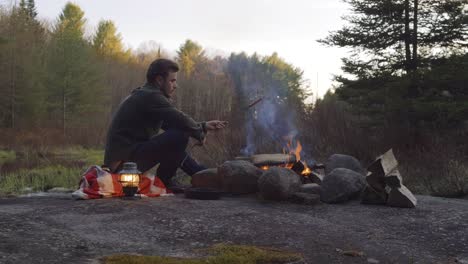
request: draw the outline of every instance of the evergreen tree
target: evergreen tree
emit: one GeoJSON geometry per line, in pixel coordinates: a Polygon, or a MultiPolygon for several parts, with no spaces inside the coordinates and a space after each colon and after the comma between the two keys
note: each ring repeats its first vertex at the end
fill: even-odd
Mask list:
{"type": "Polygon", "coordinates": [[[43,63],[45,31],[38,21],[27,12],[27,7],[26,2],[21,1],[19,7],[13,7],[9,15],[2,16],[2,24],[6,26],[2,30],[1,34],[8,37],[5,45],[1,47],[0,51],[2,59],[1,70],[5,75],[1,76],[2,88],[6,89],[3,92],[5,99],[2,103],[6,108],[4,112],[2,125],[9,127],[16,128],[24,124],[31,125],[37,125],[39,119],[44,111],[43,102],[44,61],[43,63]]]}
{"type": "Polygon", "coordinates": [[[28,0],[27,6],[28,14],[31,18],[35,19],[37,15],[37,11],[36,9],[34,0],[28,0]]]}
{"type": "Polygon", "coordinates": [[[206,59],[204,53],[203,48],[197,43],[190,40],[186,40],[184,44],[181,46],[177,52],[177,60],[182,69],[186,76],[190,76],[194,72],[196,64],[202,62],[206,59]]]}
{"type": "MultiPolygon", "coordinates": [[[[417,124],[420,116],[417,112],[422,109],[417,107],[419,101],[428,99],[432,93],[422,77],[433,68],[433,64],[439,59],[461,53],[465,53],[468,46],[468,28],[466,24],[466,0],[386,0],[382,1],[362,0],[343,0],[351,6],[352,14],[346,17],[348,24],[340,30],[333,32],[326,38],[320,41],[328,45],[352,48],[352,55],[343,59],[343,69],[346,75],[336,77],[341,84],[336,91],[340,98],[345,100],[352,104],[357,112],[372,116],[371,120],[380,123],[385,120],[390,120],[417,124]]],[[[434,96],[430,101],[435,102],[434,96]]]]}
{"type": "Polygon", "coordinates": [[[351,57],[343,59],[345,72],[354,75],[359,78],[379,75],[383,73],[395,74],[404,72],[409,73],[416,70],[419,64],[418,55],[421,57],[422,63],[431,58],[434,48],[438,48],[437,53],[444,54],[454,49],[466,48],[468,44],[468,30],[466,26],[466,15],[464,11],[466,0],[386,0],[382,1],[364,0],[343,0],[351,6],[352,14],[345,18],[349,24],[340,30],[333,32],[326,38],[319,41],[328,45],[351,48],[354,52],[351,57]],[[418,54],[419,50],[427,51],[429,54],[418,54]]]}
{"type": "Polygon", "coordinates": [[[96,66],[96,62],[89,44],[84,38],[84,26],[85,24],[84,13],[79,6],[71,3],[67,3],[59,17],[58,21],[52,36],[51,50],[48,63],[49,81],[49,109],[52,114],[57,120],[61,120],[62,129],[65,135],[69,124],[74,121],[79,123],[84,117],[83,113],[95,113],[103,110],[105,105],[100,104],[100,100],[103,98],[100,73],[96,66]]]}
{"type": "Polygon", "coordinates": [[[35,1],[33,0],[21,0],[19,4],[20,11],[23,12],[32,19],[35,19],[37,15],[37,11],[35,5],[35,1]]]}
{"type": "Polygon", "coordinates": [[[98,53],[98,54],[106,56],[118,57],[122,58],[126,55],[123,47],[121,35],[117,33],[117,29],[115,25],[112,21],[108,20],[103,20],[99,22],[97,31],[93,39],[93,46],[98,53]]]}

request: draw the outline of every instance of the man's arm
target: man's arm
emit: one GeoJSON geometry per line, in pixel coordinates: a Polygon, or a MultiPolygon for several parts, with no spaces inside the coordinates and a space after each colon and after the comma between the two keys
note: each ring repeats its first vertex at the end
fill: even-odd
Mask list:
{"type": "Polygon", "coordinates": [[[202,123],[197,122],[187,115],[172,105],[169,100],[159,93],[152,93],[148,96],[148,100],[146,104],[146,108],[150,118],[154,118],[163,121],[163,129],[174,128],[183,130],[189,132],[191,136],[201,142],[204,138],[206,134],[206,122],[200,122],[202,123]]]}

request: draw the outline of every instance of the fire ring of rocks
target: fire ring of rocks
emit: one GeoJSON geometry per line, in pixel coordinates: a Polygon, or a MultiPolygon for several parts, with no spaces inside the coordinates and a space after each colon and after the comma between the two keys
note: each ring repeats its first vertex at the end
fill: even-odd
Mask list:
{"type": "Polygon", "coordinates": [[[297,159],[294,154],[260,154],[247,157],[238,157],[234,160],[225,162],[216,168],[207,169],[192,176],[192,183],[193,187],[217,189],[227,193],[236,194],[245,194],[258,193],[262,199],[277,201],[289,201],[297,203],[312,205],[320,202],[331,203],[341,203],[353,199],[360,199],[363,204],[376,204],[410,208],[415,207],[417,202],[410,190],[403,185],[403,179],[397,168],[398,164],[391,149],[379,157],[365,170],[357,159],[349,155],[335,154],[329,157],[325,164],[309,164],[297,159]]]}

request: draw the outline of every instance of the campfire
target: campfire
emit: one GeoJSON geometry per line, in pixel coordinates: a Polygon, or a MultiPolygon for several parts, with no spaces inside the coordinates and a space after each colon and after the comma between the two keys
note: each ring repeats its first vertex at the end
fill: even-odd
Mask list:
{"type": "Polygon", "coordinates": [[[302,146],[299,140],[294,145],[291,139],[287,143],[285,148],[283,148],[283,153],[271,154],[256,154],[249,157],[238,157],[237,159],[249,160],[257,167],[265,171],[274,166],[279,167],[287,168],[292,170],[301,176],[303,183],[320,183],[323,177],[319,172],[319,170],[325,167],[321,164],[314,164],[310,166],[305,161],[301,160],[301,156],[302,146]]]}

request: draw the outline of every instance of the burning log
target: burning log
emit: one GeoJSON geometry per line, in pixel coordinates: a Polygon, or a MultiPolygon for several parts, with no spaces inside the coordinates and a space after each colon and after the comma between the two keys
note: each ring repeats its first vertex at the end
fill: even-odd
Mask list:
{"type": "Polygon", "coordinates": [[[308,175],[307,176],[309,179],[310,183],[315,183],[320,185],[322,183],[324,176],[321,174],[317,173],[313,171],[308,175]]]}
{"type": "Polygon", "coordinates": [[[296,173],[301,174],[304,170],[306,168],[305,164],[301,161],[296,161],[298,162],[295,162],[291,168],[291,170],[295,171],[296,173]]]}
{"type": "Polygon", "coordinates": [[[251,160],[254,165],[258,167],[267,166],[276,166],[288,164],[292,164],[296,162],[296,158],[295,155],[291,154],[259,154],[251,156],[251,160]]]}

